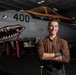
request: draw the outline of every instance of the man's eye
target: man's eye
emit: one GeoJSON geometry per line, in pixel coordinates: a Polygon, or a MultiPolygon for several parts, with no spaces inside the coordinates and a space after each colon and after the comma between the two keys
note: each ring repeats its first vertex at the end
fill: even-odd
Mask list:
{"type": "Polygon", "coordinates": [[[57,27],[59,26],[54,26],[57,27]]]}

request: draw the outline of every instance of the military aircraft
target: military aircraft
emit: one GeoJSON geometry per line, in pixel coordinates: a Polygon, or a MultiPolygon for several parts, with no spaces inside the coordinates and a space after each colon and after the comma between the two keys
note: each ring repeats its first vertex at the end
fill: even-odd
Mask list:
{"type": "MultiPolygon", "coordinates": [[[[20,39],[25,40],[27,38],[36,38],[36,42],[37,42],[39,38],[43,38],[47,36],[48,34],[47,26],[48,24],[49,19],[48,17],[51,15],[46,15],[45,17],[45,13],[43,17],[43,15],[37,15],[35,14],[37,13],[33,14],[27,11],[21,12],[23,11],[8,10],[7,10],[5,11],[0,12],[0,42],[5,41],[17,40],[20,39]]],[[[69,39],[76,39],[75,32],[76,32],[76,28],[74,25],[74,27],[71,25],[67,23],[63,24],[65,23],[61,23],[60,25],[60,29],[58,33],[59,36],[63,37],[68,39],[69,36],[69,39]]],[[[52,16],[54,17],[49,17],[52,18],[56,18],[53,16],[56,16],[57,19],[69,20],[69,21],[72,19],[65,17],[61,17],[59,14],[59,17],[55,15],[52,16]]]]}

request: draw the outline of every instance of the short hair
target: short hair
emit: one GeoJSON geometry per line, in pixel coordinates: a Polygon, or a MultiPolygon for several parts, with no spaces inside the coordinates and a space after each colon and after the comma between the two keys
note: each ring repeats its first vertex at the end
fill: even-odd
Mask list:
{"type": "Polygon", "coordinates": [[[50,19],[49,24],[48,22],[48,26],[49,26],[51,22],[58,22],[58,23],[60,22],[56,19],[50,19]]]}

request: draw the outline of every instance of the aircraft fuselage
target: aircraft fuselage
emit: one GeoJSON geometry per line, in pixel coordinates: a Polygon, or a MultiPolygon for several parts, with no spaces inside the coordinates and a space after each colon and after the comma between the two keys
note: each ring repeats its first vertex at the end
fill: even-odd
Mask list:
{"type": "MultiPolygon", "coordinates": [[[[15,12],[17,11],[12,12],[8,12],[4,11],[6,12],[0,12],[0,41],[15,40],[16,40],[20,38],[22,39],[30,37],[30,38],[35,37],[36,37],[36,40],[40,39],[38,38],[43,38],[47,36],[48,35],[47,24],[48,26],[48,21],[42,19],[44,18],[40,17],[40,19],[36,19],[34,18],[29,14],[25,12],[15,12]]],[[[70,36],[69,32],[70,30],[70,33],[74,36],[72,38],[75,36],[71,33],[75,33],[75,30],[72,29],[62,25],[61,23],[60,28],[60,32],[59,30],[58,35],[62,37],[67,38],[70,36]],[[61,32],[62,30],[62,34],[61,32]]]]}

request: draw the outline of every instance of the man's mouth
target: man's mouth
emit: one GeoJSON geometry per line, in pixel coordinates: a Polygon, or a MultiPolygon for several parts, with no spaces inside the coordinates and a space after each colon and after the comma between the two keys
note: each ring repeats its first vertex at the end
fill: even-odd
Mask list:
{"type": "Polygon", "coordinates": [[[10,25],[0,28],[0,41],[9,39],[17,37],[25,28],[25,27],[19,24],[15,25],[10,25]]]}

